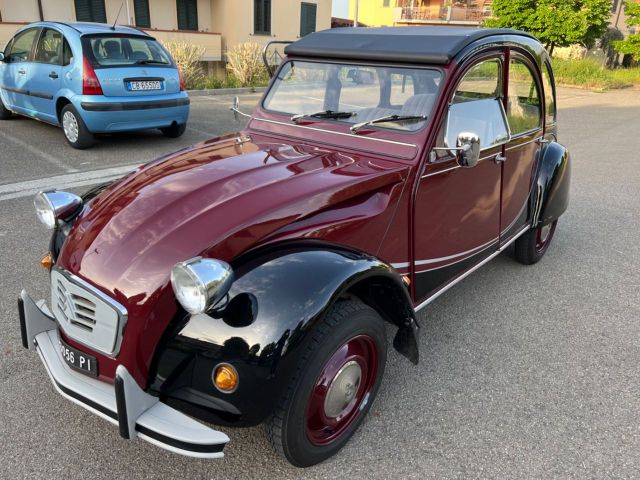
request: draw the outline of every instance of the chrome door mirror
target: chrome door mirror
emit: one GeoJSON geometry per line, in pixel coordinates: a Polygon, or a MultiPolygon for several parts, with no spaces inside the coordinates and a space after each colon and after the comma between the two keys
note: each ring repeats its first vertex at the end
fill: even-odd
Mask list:
{"type": "Polygon", "coordinates": [[[456,151],[456,160],[459,166],[466,168],[471,168],[477,165],[480,155],[480,139],[477,134],[469,132],[460,132],[457,137],[455,153],[456,151]]]}
{"type": "Polygon", "coordinates": [[[239,116],[250,117],[250,115],[240,111],[239,108],[240,104],[239,97],[235,96],[233,99],[232,105],[229,109],[234,112],[234,118],[237,122],[239,120],[239,116]]]}
{"type": "Polygon", "coordinates": [[[4,58],[4,53],[2,52],[0,52],[0,62],[4,62],[5,56],[4,58]]]}

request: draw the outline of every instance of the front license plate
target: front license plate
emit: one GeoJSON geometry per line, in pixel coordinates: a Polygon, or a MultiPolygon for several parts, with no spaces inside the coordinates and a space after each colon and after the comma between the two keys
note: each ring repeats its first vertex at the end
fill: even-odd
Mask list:
{"type": "Polygon", "coordinates": [[[74,369],[93,376],[98,376],[98,364],[96,358],[67,345],[63,340],[59,338],[59,346],[62,357],[69,366],[74,369]]]}
{"type": "Polygon", "coordinates": [[[161,81],[132,81],[127,83],[127,89],[131,91],[142,91],[157,90],[161,90],[162,86],[161,81]]]}

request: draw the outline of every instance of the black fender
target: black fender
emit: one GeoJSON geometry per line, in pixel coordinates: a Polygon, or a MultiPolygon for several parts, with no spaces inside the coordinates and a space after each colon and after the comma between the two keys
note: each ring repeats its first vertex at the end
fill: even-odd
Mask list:
{"type": "Polygon", "coordinates": [[[309,244],[271,248],[233,261],[235,279],[225,304],[209,313],[185,317],[179,328],[160,346],[151,388],[165,401],[188,413],[204,420],[231,425],[254,425],[265,420],[274,409],[290,379],[298,367],[310,333],[321,320],[331,306],[342,298],[356,296],[377,310],[385,320],[398,326],[393,346],[415,364],[418,360],[418,327],[408,289],[399,274],[388,264],[370,255],[333,246],[309,244]],[[239,372],[239,385],[233,393],[223,393],[217,390],[212,381],[212,372],[221,361],[232,364],[239,372]]]}
{"type": "Polygon", "coordinates": [[[540,154],[540,160],[532,191],[531,210],[531,227],[534,229],[557,220],[566,210],[568,206],[570,193],[571,161],[569,151],[562,145],[553,141],[545,145],[540,154]]]}

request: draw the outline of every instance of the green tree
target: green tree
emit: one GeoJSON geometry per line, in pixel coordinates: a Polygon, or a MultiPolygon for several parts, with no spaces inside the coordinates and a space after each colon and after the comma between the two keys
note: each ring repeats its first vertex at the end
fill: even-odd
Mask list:
{"type": "Polygon", "coordinates": [[[530,32],[539,38],[551,55],[555,46],[566,46],[577,43],[590,47],[606,30],[611,14],[611,0],[493,0],[493,17],[486,20],[484,25],[488,27],[507,28],[514,28],[530,32]]]}
{"type": "Polygon", "coordinates": [[[635,60],[640,60],[640,3],[627,1],[624,2],[625,14],[627,16],[626,23],[629,30],[635,30],[636,33],[627,35],[629,36],[624,40],[613,42],[614,48],[620,53],[633,56],[635,60]]]}

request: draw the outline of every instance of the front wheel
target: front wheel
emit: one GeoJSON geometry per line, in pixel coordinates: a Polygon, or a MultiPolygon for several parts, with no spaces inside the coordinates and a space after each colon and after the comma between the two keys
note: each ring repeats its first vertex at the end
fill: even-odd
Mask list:
{"type": "Polygon", "coordinates": [[[307,467],[319,463],[332,456],[342,448],[362,422],[374,400],[381,382],[386,361],[387,347],[384,321],[373,309],[359,301],[340,301],[333,306],[325,318],[312,334],[298,368],[274,413],[266,425],[267,435],[273,447],[291,463],[299,467],[307,467]]]}
{"type": "Polygon", "coordinates": [[[162,128],[160,129],[163,135],[170,138],[177,138],[183,135],[186,129],[186,124],[179,124],[175,123],[168,127],[162,128]]]}
{"type": "Polygon", "coordinates": [[[65,138],[72,147],[78,149],[85,149],[91,147],[94,142],[94,136],[87,128],[84,122],[73,105],[69,104],[62,109],[61,116],[61,122],[65,138]]]}
{"type": "Polygon", "coordinates": [[[550,244],[556,229],[557,219],[549,224],[541,226],[534,230],[530,230],[515,241],[515,257],[521,264],[530,265],[536,263],[543,257],[550,244]]]}

